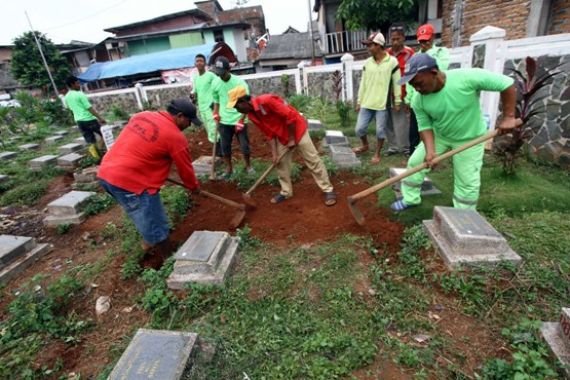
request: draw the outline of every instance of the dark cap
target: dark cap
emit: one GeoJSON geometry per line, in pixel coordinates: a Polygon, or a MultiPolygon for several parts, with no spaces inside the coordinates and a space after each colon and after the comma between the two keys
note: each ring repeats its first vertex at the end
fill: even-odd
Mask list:
{"type": "Polygon", "coordinates": [[[226,57],[222,56],[216,59],[215,64],[213,70],[216,75],[220,76],[226,71],[230,69],[230,63],[229,61],[226,57]]]}
{"type": "Polygon", "coordinates": [[[171,101],[167,109],[170,112],[178,113],[182,113],[186,117],[194,124],[197,126],[201,126],[203,124],[201,120],[197,117],[196,112],[196,108],[190,100],[186,98],[176,98],[171,101]]]}
{"type": "Polygon", "coordinates": [[[417,53],[410,58],[406,63],[404,75],[398,82],[399,85],[403,85],[413,79],[418,73],[428,71],[434,68],[437,68],[437,63],[435,59],[429,55],[424,53],[417,53]]]}

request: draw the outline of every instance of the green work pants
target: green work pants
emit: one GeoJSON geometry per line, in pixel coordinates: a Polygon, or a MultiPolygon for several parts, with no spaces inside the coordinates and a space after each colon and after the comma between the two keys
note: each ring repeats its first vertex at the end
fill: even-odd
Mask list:
{"type": "MultiPolygon", "coordinates": [[[[215,135],[216,125],[215,121],[213,117],[213,113],[212,109],[208,105],[208,107],[199,107],[200,114],[200,118],[204,125],[204,127],[207,133],[208,139],[211,143],[215,143],[215,135]]],[[[220,139],[219,132],[218,134],[218,140],[220,139]]]]}
{"type": "MultiPolygon", "coordinates": [[[[454,186],[453,203],[455,208],[470,209],[475,209],[478,201],[481,180],[480,175],[484,152],[484,143],[481,143],[453,156],[453,164],[454,186]]],[[[401,190],[403,195],[404,202],[409,205],[416,205],[421,203],[421,186],[426,175],[430,169],[426,169],[402,180],[401,190]]],[[[436,154],[440,155],[448,151],[456,148],[468,142],[469,141],[452,141],[439,137],[435,137],[435,146],[436,154]]],[[[420,165],[424,162],[426,151],[423,142],[418,145],[410,158],[407,167],[408,169],[420,165]]]]}

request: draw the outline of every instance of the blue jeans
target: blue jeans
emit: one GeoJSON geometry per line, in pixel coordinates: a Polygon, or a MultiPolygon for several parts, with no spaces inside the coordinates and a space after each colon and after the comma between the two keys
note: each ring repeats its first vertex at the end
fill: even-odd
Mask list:
{"type": "Polygon", "coordinates": [[[385,139],[385,129],[390,121],[389,118],[390,116],[387,110],[375,110],[364,108],[360,108],[360,109],[355,130],[357,136],[361,138],[367,135],[367,129],[370,122],[374,117],[376,120],[376,135],[377,139],[385,139]]]}
{"type": "Polygon", "coordinates": [[[159,192],[152,195],[145,190],[142,194],[138,195],[113,185],[99,178],[100,184],[122,207],[133,222],[146,243],[153,244],[159,243],[167,239],[169,235],[169,226],[167,217],[160,198],[159,192]]]}

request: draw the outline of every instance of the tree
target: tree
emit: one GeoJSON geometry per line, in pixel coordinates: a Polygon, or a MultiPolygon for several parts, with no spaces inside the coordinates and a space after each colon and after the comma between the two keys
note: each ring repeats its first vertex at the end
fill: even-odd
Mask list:
{"type": "Polygon", "coordinates": [[[61,54],[53,42],[40,32],[30,32],[25,33],[14,40],[14,48],[12,56],[11,66],[12,74],[21,84],[45,89],[51,85],[49,77],[44,65],[33,34],[35,33],[40,43],[44,55],[55,82],[58,87],[63,87],[65,83],[65,79],[72,72],[70,66],[65,58],[61,54]]]}
{"type": "Polygon", "coordinates": [[[338,9],[337,14],[337,18],[344,20],[347,28],[353,30],[357,29],[376,30],[381,30],[386,31],[391,23],[395,21],[402,22],[413,21],[414,19],[412,12],[415,8],[417,0],[343,0],[338,9]]]}

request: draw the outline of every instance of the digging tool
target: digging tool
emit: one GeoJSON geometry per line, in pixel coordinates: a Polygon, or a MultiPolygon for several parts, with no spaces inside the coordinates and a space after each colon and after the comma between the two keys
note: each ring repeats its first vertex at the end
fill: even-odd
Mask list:
{"type": "MultiPolygon", "coordinates": [[[[218,201],[231,207],[238,209],[238,210],[234,217],[230,221],[230,228],[237,228],[242,222],[245,217],[246,213],[246,205],[238,203],[215,194],[208,192],[204,190],[200,190],[200,194],[218,201]]],[[[169,178],[167,180],[172,183],[181,186],[185,188],[184,184],[173,179],[169,178]]]]}
{"type": "MultiPolygon", "coordinates": [[[[347,197],[349,209],[355,219],[359,225],[364,225],[365,219],[362,213],[356,206],[356,202],[374,193],[422,170],[428,168],[427,163],[422,163],[422,164],[407,170],[399,175],[388,179],[380,183],[358,193],[347,197]]],[[[436,164],[452,156],[478,144],[493,138],[498,135],[499,130],[497,129],[457,148],[447,152],[435,158],[431,163],[436,164]]],[[[522,124],[522,119],[517,119],[517,128],[522,124]]]]}
{"type": "Polygon", "coordinates": [[[250,206],[254,208],[257,206],[255,200],[251,197],[251,193],[258,187],[269,174],[283,158],[286,154],[290,152],[290,149],[287,149],[278,157],[276,162],[271,164],[261,175],[257,180],[251,187],[250,189],[245,192],[242,196],[245,203],[250,206]]]}
{"type": "Polygon", "coordinates": [[[216,148],[218,136],[218,125],[216,124],[214,137],[214,141],[212,151],[211,166],[212,164],[210,176],[210,180],[215,180],[216,178],[215,172],[216,152],[216,148]]]}

